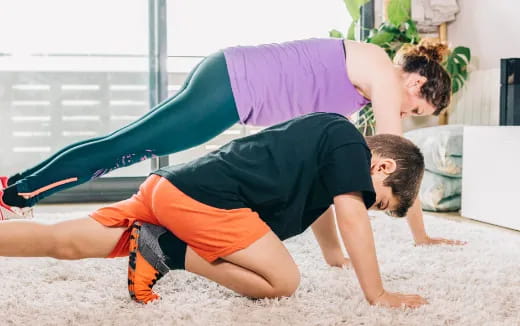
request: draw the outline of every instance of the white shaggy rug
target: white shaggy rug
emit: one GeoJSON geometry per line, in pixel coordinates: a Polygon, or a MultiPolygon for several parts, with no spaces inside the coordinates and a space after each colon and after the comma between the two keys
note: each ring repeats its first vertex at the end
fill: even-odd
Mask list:
{"type": "MultiPolygon", "coordinates": [[[[162,296],[162,300],[145,306],[131,302],[127,292],[126,259],[94,259],[79,261],[61,261],[44,258],[0,258],[0,325],[281,325],[520,325],[520,234],[475,224],[448,220],[427,216],[426,223],[430,234],[466,240],[470,243],[463,247],[438,246],[434,247],[413,247],[406,221],[393,219],[378,213],[372,220],[383,279],[387,290],[421,294],[429,300],[430,304],[416,310],[394,310],[369,306],[364,299],[353,270],[330,268],[323,262],[318,246],[310,232],[286,242],[302,272],[302,284],[294,297],[278,300],[248,300],[214,283],[183,271],[171,272],[154,287],[162,296]]],[[[39,218],[49,220],[63,218],[63,214],[41,214],[39,218]]],[[[86,212],[75,212],[66,215],[74,217],[84,216],[86,212]]]]}

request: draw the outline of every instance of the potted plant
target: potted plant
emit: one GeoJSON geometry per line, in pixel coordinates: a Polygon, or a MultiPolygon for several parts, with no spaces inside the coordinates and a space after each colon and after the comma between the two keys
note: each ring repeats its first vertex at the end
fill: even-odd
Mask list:
{"type": "MultiPolygon", "coordinates": [[[[418,44],[421,39],[415,24],[411,18],[411,0],[390,0],[387,7],[387,12],[388,20],[384,22],[377,28],[371,30],[367,39],[362,41],[375,44],[383,48],[392,60],[401,47],[407,44],[418,44]]],[[[467,67],[471,58],[470,48],[459,46],[450,51],[450,53],[443,63],[443,65],[451,76],[452,82],[452,95],[460,90],[468,76],[467,67]]],[[[359,21],[361,7],[370,0],[343,0],[349,13],[352,18],[352,22],[348,30],[346,37],[340,32],[332,29],[329,33],[330,37],[346,38],[350,40],[356,40],[355,31],[359,21]]],[[[370,104],[360,110],[355,124],[364,135],[371,135],[375,133],[375,119],[373,111],[370,104]]]]}

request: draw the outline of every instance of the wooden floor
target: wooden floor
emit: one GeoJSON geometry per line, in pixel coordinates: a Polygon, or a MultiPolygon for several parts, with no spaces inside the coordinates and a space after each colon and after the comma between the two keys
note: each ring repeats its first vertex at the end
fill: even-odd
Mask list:
{"type": "Polygon", "coordinates": [[[520,231],[492,224],[479,221],[469,218],[462,216],[461,216],[459,212],[449,212],[443,213],[429,212],[425,212],[425,214],[431,215],[439,217],[466,223],[470,223],[482,225],[487,226],[491,228],[503,230],[507,230],[508,231],[516,234],[520,234],[520,231]]]}

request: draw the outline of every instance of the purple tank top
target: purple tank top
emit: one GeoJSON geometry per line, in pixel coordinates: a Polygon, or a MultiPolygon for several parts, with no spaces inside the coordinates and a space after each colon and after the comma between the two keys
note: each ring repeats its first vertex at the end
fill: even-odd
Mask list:
{"type": "Polygon", "coordinates": [[[343,39],[309,39],[278,44],[269,44],[257,46],[242,46],[228,48],[224,50],[232,90],[241,122],[245,124],[267,126],[297,117],[311,112],[332,112],[348,116],[370,102],[358,92],[348,77],[346,69],[343,39]]]}

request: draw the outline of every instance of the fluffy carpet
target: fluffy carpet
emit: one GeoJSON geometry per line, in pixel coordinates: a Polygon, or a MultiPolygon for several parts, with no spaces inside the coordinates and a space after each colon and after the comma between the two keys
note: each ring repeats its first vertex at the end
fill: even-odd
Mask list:
{"type": "MultiPolygon", "coordinates": [[[[162,296],[162,300],[145,306],[132,302],[128,296],[126,284],[127,259],[91,259],[80,261],[61,261],[44,258],[0,258],[0,325],[251,325],[520,325],[520,234],[475,224],[460,222],[427,216],[426,223],[430,234],[469,241],[465,247],[438,246],[434,247],[414,247],[405,221],[391,218],[381,214],[375,214],[372,219],[382,276],[386,290],[421,294],[429,300],[430,304],[415,310],[394,310],[369,306],[364,299],[353,270],[326,267],[311,231],[285,242],[302,271],[302,281],[299,289],[293,297],[277,300],[248,300],[214,283],[183,271],[170,272],[154,287],[162,296]]],[[[64,214],[42,214],[37,217],[44,220],[60,220],[64,214]]],[[[67,217],[82,217],[85,212],[72,212],[67,217]]]]}

